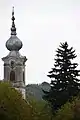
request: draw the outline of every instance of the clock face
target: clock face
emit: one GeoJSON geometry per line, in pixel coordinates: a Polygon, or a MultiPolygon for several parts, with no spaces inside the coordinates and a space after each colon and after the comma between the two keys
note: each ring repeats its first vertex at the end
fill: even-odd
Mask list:
{"type": "Polygon", "coordinates": [[[15,66],[15,62],[13,61],[11,61],[11,68],[13,69],[15,66]]]}

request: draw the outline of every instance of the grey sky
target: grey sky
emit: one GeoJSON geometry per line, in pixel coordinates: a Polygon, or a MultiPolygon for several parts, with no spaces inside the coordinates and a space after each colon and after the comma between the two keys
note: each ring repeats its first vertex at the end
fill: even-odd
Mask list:
{"type": "MultiPolygon", "coordinates": [[[[77,57],[76,62],[78,62],[80,64],[80,0],[0,0],[0,43],[1,41],[0,48],[0,58],[1,58],[7,55],[9,51],[6,49],[5,44],[7,40],[10,36],[11,21],[11,17],[12,7],[13,5],[15,8],[15,15],[16,19],[15,22],[17,30],[17,36],[21,39],[23,43],[23,47],[20,51],[22,55],[27,55],[25,56],[29,59],[28,60],[26,63],[26,84],[31,83],[41,83],[42,81],[46,81],[50,82],[50,79],[46,76],[48,73],[48,72],[52,67],[54,63],[55,51],[61,42],[63,42],[67,41],[70,46],[73,46],[76,51],[77,57]]],[[[3,79],[3,63],[1,59],[0,60],[0,79],[3,79]]],[[[79,66],[80,69],[80,65],[79,66]]]]}

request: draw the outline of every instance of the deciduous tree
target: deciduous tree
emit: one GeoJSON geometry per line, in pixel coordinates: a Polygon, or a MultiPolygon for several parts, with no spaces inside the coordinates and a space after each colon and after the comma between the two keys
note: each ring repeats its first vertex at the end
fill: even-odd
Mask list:
{"type": "Polygon", "coordinates": [[[22,98],[22,96],[18,91],[11,87],[12,86],[8,83],[0,82],[0,119],[3,120],[33,120],[33,116],[32,118],[33,113],[32,109],[28,103],[27,102],[27,101],[22,98]]]}

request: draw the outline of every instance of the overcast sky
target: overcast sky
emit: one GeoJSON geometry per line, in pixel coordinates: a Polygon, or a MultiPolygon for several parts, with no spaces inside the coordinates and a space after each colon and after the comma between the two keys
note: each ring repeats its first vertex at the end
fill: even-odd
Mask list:
{"type": "MultiPolygon", "coordinates": [[[[26,56],[28,59],[28,61],[26,63],[26,84],[35,83],[40,83],[44,81],[50,82],[50,80],[47,76],[48,72],[50,71],[54,64],[54,60],[56,52],[55,52],[61,42],[63,42],[67,41],[70,47],[74,46],[73,47],[76,51],[77,57],[76,62],[78,62],[79,63],[79,67],[80,69],[80,0],[0,0],[0,58],[5,57],[5,56],[10,52],[6,49],[5,44],[8,38],[9,40],[10,34],[11,22],[12,6],[14,6],[15,10],[15,18],[16,18],[15,22],[17,30],[17,35],[23,43],[23,47],[20,51],[21,54],[26,56]]],[[[3,79],[3,61],[0,59],[0,79],[3,79]]]]}

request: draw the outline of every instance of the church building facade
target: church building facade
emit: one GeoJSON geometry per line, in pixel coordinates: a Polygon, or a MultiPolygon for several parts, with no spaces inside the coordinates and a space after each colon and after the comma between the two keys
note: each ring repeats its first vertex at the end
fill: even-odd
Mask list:
{"type": "Polygon", "coordinates": [[[9,54],[5,57],[2,58],[2,59],[4,62],[4,81],[10,81],[12,85],[12,87],[13,87],[21,92],[23,96],[24,99],[25,97],[25,63],[27,60],[26,56],[22,56],[19,51],[22,47],[23,46],[22,42],[17,36],[16,29],[14,21],[15,20],[14,13],[14,9],[13,7],[12,16],[12,20],[11,35],[9,39],[8,39],[6,43],[6,47],[9,51],[9,54]]]}

